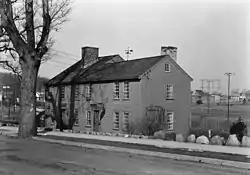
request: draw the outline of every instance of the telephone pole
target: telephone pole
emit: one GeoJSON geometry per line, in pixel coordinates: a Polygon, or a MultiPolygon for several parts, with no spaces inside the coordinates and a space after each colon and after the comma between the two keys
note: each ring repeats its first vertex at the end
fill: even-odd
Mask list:
{"type": "Polygon", "coordinates": [[[229,103],[230,99],[230,80],[232,75],[236,75],[234,73],[228,72],[223,75],[229,76],[228,77],[228,113],[227,118],[229,122],[230,112],[230,101],[229,103]]]}

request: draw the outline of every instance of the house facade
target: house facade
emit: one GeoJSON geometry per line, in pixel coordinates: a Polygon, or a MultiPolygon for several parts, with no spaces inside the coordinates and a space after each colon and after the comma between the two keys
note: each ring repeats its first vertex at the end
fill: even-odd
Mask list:
{"type": "Polygon", "coordinates": [[[158,56],[125,61],[118,55],[113,55],[102,57],[98,57],[98,48],[84,47],[82,50],[82,59],[78,62],[55,77],[50,80],[47,84],[47,92],[52,94],[56,106],[47,100],[45,113],[53,115],[53,106],[60,109],[60,115],[65,125],[70,129],[75,124],[79,125],[80,130],[84,131],[111,132],[127,133],[130,122],[135,122],[146,115],[146,108],[150,106],[161,106],[165,110],[164,114],[167,130],[173,130],[178,133],[187,134],[189,129],[189,121],[191,113],[191,83],[192,79],[176,62],[176,47],[161,47],[161,55],[158,56]]]}

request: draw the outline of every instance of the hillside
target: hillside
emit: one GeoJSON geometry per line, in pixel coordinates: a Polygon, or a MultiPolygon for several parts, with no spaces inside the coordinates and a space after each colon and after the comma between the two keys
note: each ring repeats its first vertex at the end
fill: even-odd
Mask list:
{"type": "MultiPolygon", "coordinates": [[[[0,72],[0,86],[7,85],[14,87],[16,88],[14,89],[20,89],[20,83],[17,78],[14,74],[8,73],[0,72]]],[[[43,89],[44,85],[49,79],[44,77],[38,77],[37,82],[37,91],[41,91],[43,89]]],[[[1,90],[3,88],[1,87],[0,87],[1,90]]]]}

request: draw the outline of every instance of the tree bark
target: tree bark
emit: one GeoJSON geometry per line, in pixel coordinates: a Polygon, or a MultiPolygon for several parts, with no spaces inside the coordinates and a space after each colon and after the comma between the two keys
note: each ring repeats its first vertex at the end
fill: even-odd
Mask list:
{"type": "MultiPolygon", "coordinates": [[[[23,62],[25,61],[20,61],[21,66],[22,70],[21,92],[21,120],[19,124],[19,131],[18,133],[19,137],[26,138],[33,136],[37,134],[36,109],[36,86],[37,76],[40,64],[41,63],[37,63],[36,59],[32,58],[28,58],[29,61],[23,62]]],[[[25,57],[30,57],[29,55],[25,57]]]]}

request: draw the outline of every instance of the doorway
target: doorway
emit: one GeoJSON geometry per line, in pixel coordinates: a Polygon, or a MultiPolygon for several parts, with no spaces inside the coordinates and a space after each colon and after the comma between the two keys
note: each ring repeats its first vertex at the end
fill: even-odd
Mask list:
{"type": "Polygon", "coordinates": [[[99,112],[101,111],[97,110],[94,110],[93,121],[93,129],[95,132],[99,132],[100,130],[100,123],[99,112]]]}

